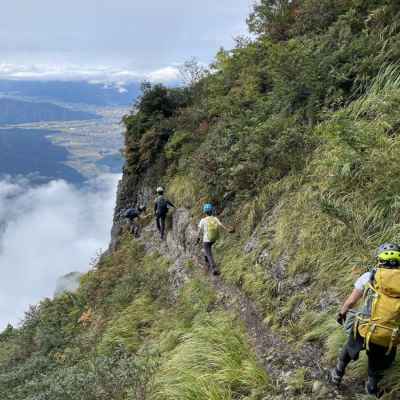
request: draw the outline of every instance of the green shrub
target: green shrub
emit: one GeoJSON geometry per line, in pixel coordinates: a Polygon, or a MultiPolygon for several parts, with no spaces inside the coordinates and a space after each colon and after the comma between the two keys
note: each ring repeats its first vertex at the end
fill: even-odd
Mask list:
{"type": "Polygon", "coordinates": [[[167,159],[171,160],[175,159],[178,155],[181,155],[180,152],[181,151],[183,146],[189,142],[191,141],[192,135],[190,132],[180,131],[178,131],[174,133],[172,137],[167,144],[164,149],[167,159]]]}

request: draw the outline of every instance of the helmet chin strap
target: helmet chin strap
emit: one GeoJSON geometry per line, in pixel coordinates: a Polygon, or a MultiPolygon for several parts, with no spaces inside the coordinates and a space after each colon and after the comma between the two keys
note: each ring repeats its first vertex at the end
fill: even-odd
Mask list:
{"type": "Polygon", "coordinates": [[[382,267],[390,269],[396,269],[400,268],[400,263],[396,260],[390,261],[378,260],[378,267],[382,267]]]}

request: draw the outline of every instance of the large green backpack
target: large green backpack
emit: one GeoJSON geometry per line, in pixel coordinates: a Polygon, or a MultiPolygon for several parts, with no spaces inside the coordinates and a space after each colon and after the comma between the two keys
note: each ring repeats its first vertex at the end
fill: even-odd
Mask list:
{"type": "Polygon", "coordinates": [[[207,218],[207,235],[210,242],[214,242],[218,240],[220,235],[220,227],[218,223],[216,218],[212,216],[208,217],[207,218]]]}

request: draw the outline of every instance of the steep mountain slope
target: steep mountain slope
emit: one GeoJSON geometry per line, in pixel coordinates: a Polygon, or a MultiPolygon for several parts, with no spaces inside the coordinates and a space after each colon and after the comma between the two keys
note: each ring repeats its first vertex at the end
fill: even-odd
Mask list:
{"type": "MultiPolygon", "coordinates": [[[[248,23],[257,36],[254,41],[239,39],[235,50],[219,52],[211,74],[199,75],[199,68],[188,71],[194,79],[188,88],[171,90],[159,85],[146,85],[135,112],[126,117],[126,164],[119,189],[111,249],[82,280],[79,291],[46,301],[29,311],[21,329],[8,328],[0,337],[0,391],[11,399],[142,399],[177,400],[347,399],[362,398],[365,358],[353,366],[340,389],[332,387],[325,381],[327,369],[332,366],[345,336],[333,317],[345,295],[351,290],[354,278],[374,262],[371,251],[383,240],[399,241],[399,137],[400,121],[399,22],[400,5],[394,1],[260,1],[248,23]],[[116,215],[132,202],[152,204],[154,188],[162,183],[168,188],[168,196],[180,207],[171,215],[166,242],[158,240],[152,219],[143,219],[140,237],[132,238],[116,215]],[[223,275],[213,279],[202,269],[202,257],[195,242],[196,226],[204,201],[216,203],[221,219],[236,227],[235,234],[223,236],[215,251],[223,275]]],[[[395,364],[383,383],[386,399],[398,399],[400,363],[395,364]]]]}

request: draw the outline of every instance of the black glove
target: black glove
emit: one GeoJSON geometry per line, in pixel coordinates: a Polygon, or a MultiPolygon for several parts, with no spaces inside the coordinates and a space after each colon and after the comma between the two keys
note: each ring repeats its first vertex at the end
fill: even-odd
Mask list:
{"type": "Polygon", "coordinates": [[[337,316],[336,320],[338,324],[343,325],[346,320],[346,313],[344,314],[340,312],[337,316]]]}

